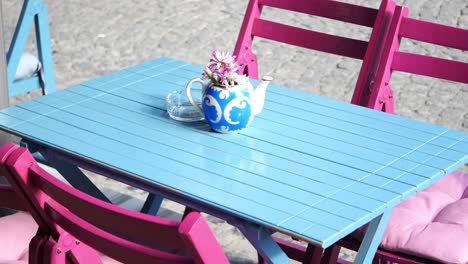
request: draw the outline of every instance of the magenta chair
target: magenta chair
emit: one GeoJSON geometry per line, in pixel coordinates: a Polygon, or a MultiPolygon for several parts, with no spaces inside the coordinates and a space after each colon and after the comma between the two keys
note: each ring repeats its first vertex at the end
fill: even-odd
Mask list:
{"type": "MultiPolygon", "coordinates": [[[[430,187],[405,201],[394,209],[380,246],[374,259],[374,263],[468,263],[468,175],[459,170],[440,180],[430,187]]],[[[399,51],[400,39],[406,38],[461,50],[468,51],[468,30],[433,23],[409,18],[407,8],[397,7],[386,39],[382,57],[374,84],[368,96],[358,103],[367,107],[389,112],[393,112],[393,93],[390,87],[392,72],[397,71],[454,81],[468,84],[468,63],[429,56],[399,51]],[[383,102],[391,106],[384,109],[383,102]]],[[[352,238],[348,237],[337,244],[356,250],[365,229],[361,228],[352,238]]],[[[468,148],[468,142],[466,138],[453,147],[453,155],[457,155],[456,148],[468,148]]]]}
{"type": "MultiPolygon", "coordinates": [[[[0,150],[1,174],[6,176],[15,191],[20,202],[26,207],[37,224],[37,230],[29,245],[29,263],[117,263],[117,261],[125,263],[229,263],[225,255],[204,218],[197,212],[192,212],[181,222],[161,218],[127,210],[94,198],[71,187],[58,180],[39,167],[27,149],[10,144],[6,144],[0,150]]],[[[3,224],[0,229],[4,229],[3,224]]]]}
{"type": "MultiPolygon", "coordinates": [[[[393,0],[383,0],[377,9],[336,1],[326,0],[305,1],[295,0],[250,0],[245,14],[243,23],[239,34],[234,52],[240,65],[240,72],[254,79],[258,79],[258,71],[257,58],[252,49],[252,44],[255,37],[259,37],[305,48],[361,60],[363,61],[356,86],[355,94],[364,94],[373,81],[383,47],[384,39],[389,28],[391,19],[396,6],[393,0]],[[348,23],[372,28],[372,32],[368,41],[358,40],[296,27],[266,20],[260,17],[264,6],[318,16],[348,23]]],[[[321,259],[323,250],[317,247],[309,246],[308,250],[293,243],[278,238],[274,238],[290,258],[300,261],[315,263],[321,259]]],[[[333,249],[325,251],[325,255],[336,256],[340,253],[333,249]]]]}
{"type": "Polygon", "coordinates": [[[327,0],[304,1],[298,0],[250,0],[244,18],[233,54],[237,57],[240,67],[239,71],[254,79],[258,79],[258,71],[257,58],[252,49],[253,37],[258,37],[310,49],[356,59],[363,61],[356,86],[357,94],[365,94],[361,91],[367,90],[374,77],[382,49],[384,37],[388,30],[389,24],[395,8],[394,0],[382,0],[379,9],[375,9],[337,1],[327,0]],[[264,6],[307,14],[372,28],[372,32],[368,41],[354,39],[305,29],[266,20],[260,17],[264,6]]]}

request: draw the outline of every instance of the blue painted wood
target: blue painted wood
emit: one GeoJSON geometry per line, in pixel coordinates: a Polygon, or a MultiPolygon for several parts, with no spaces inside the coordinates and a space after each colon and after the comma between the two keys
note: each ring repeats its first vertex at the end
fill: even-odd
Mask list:
{"type": "Polygon", "coordinates": [[[38,50],[39,60],[42,64],[41,77],[41,85],[44,94],[53,93],[56,91],[56,87],[54,71],[54,66],[52,57],[51,38],[49,28],[48,12],[45,4],[37,14],[35,18],[35,25],[37,46],[38,50]]]}
{"type": "MultiPolygon", "coordinates": [[[[102,107],[102,103],[97,102],[93,100],[86,103],[86,108],[78,110],[73,107],[70,108],[71,113],[82,113],[84,117],[90,117],[94,119],[101,120],[106,120],[107,124],[114,125],[117,127],[129,127],[128,131],[130,132],[134,129],[142,136],[141,132],[149,129],[139,126],[135,126],[135,123],[130,123],[130,124],[119,122],[119,120],[108,116],[104,117],[99,117],[99,112],[86,112],[90,109],[94,108],[98,109],[102,107]]],[[[171,138],[164,137],[164,135],[155,134],[155,131],[148,131],[148,139],[155,138],[161,138],[162,142],[167,142],[168,144],[171,142],[171,138]]],[[[114,108],[106,108],[105,111],[107,113],[114,113],[118,117],[125,116],[125,113],[114,108]]],[[[381,190],[381,194],[383,195],[387,194],[387,200],[391,196],[395,199],[395,194],[386,193],[384,190],[381,190]]],[[[317,189],[322,190],[326,193],[330,193],[330,188],[324,188],[324,186],[318,186],[317,189]]],[[[302,181],[303,182],[298,182],[298,186],[311,186],[312,182],[307,183],[302,181]]],[[[293,179],[294,175],[290,174],[280,178],[289,179],[293,179]]],[[[64,105],[57,104],[57,101],[53,101],[51,105],[55,105],[58,107],[64,107],[64,105]]],[[[192,148],[196,148],[196,144],[192,147],[187,147],[184,151],[190,152],[192,148]]],[[[76,101],[78,99],[75,97],[71,97],[69,102],[71,103],[76,101]]],[[[272,171],[268,168],[271,173],[276,175],[282,171],[272,171]]],[[[169,129],[165,132],[170,133],[172,129],[169,129]]],[[[230,157],[231,164],[234,160],[230,157]]],[[[256,167],[252,166],[246,169],[254,168],[256,167]]],[[[142,124],[147,123],[146,119],[142,124]]],[[[248,162],[239,161],[239,163],[243,162],[244,163],[248,162]]],[[[360,187],[361,191],[363,186],[360,187]]]]}
{"type": "Polygon", "coordinates": [[[157,215],[163,201],[163,197],[150,193],[149,193],[141,210],[142,213],[153,215],[157,215]]]}
{"type": "Polygon", "coordinates": [[[96,198],[106,202],[111,202],[89,179],[78,167],[71,164],[63,160],[55,151],[48,149],[44,148],[41,146],[23,139],[20,143],[20,145],[28,149],[32,153],[35,160],[41,163],[52,167],[58,171],[66,181],[76,188],[96,198]]]}
{"type": "Polygon", "coordinates": [[[239,227],[240,230],[256,249],[258,253],[262,256],[266,263],[270,264],[277,263],[281,263],[288,264],[292,262],[287,255],[282,251],[277,243],[273,240],[271,236],[272,232],[263,228],[254,225],[248,224],[239,227]]]}
{"type": "Polygon", "coordinates": [[[387,209],[383,214],[377,217],[371,221],[368,227],[365,235],[357,255],[355,259],[355,263],[359,263],[368,264],[372,263],[373,258],[383,236],[385,229],[390,218],[391,213],[392,209],[387,209]]]}
{"type": "Polygon", "coordinates": [[[111,203],[111,201],[98,189],[80,169],[60,159],[60,155],[55,152],[50,150],[46,150],[39,147],[39,153],[44,156],[48,163],[60,173],[71,185],[80,190],[94,197],[103,201],[111,203]]]}
{"type": "Polygon", "coordinates": [[[161,191],[176,199],[193,199],[195,208],[211,209],[227,217],[239,217],[274,230],[279,230],[326,247],[379,215],[468,161],[466,133],[376,112],[273,85],[267,95],[266,110],[254,120],[251,129],[240,135],[222,135],[211,132],[204,122],[182,123],[169,119],[165,110],[165,96],[170,91],[183,89],[188,79],[199,76],[202,67],[166,58],[162,58],[105,76],[0,112],[0,127],[45,145],[117,171],[117,175],[131,175],[135,184],[161,191]],[[295,107],[288,107],[286,102],[296,102],[295,107]],[[405,135],[413,132],[418,137],[405,135]]]}
{"type": "Polygon", "coordinates": [[[9,95],[14,96],[40,88],[42,89],[43,94],[55,92],[56,89],[52,56],[52,51],[50,43],[50,35],[48,23],[48,14],[47,9],[42,0],[25,0],[23,6],[14,35],[7,54],[7,72],[9,87],[9,95]],[[39,60],[43,66],[39,77],[35,76],[29,79],[19,81],[15,81],[14,77],[19,64],[20,58],[23,52],[33,24],[34,24],[39,60]]]}
{"type": "Polygon", "coordinates": [[[8,81],[10,86],[14,79],[15,74],[19,64],[20,58],[22,54],[26,44],[28,36],[31,30],[33,24],[33,20],[34,16],[31,16],[29,11],[32,7],[32,1],[24,1],[23,7],[18,21],[18,24],[15,30],[10,47],[7,53],[7,64],[8,62],[7,71],[8,81]]]}
{"type": "MultiPolygon", "coordinates": [[[[402,141],[401,137],[399,140],[398,138],[399,141],[398,142],[402,141]]],[[[115,86],[112,86],[112,88],[115,88],[115,86]]],[[[406,144],[408,143],[406,142],[402,142],[406,144]]],[[[395,140],[393,139],[391,138],[391,140],[395,140]]],[[[140,88],[139,86],[138,88],[140,88]]],[[[420,141],[420,143],[421,143],[421,142],[420,141]]]]}
{"type": "MultiPolygon", "coordinates": [[[[104,119],[109,120],[110,123],[113,124],[124,127],[128,127],[135,128],[141,136],[141,131],[145,130],[140,127],[132,125],[126,125],[124,124],[120,125],[118,121],[110,119],[107,117],[105,118],[97,118],[100,119],[104,119]]],[[[123,115],[114,109],[105,109],[106,114],[107,113],[114,113],[118,116],[122,116],[123,115]]],[[[96,107],[100,107],[97,103],[93,101],[92,103],[91,100],[87,106],[87,107],[91,108],[96,107]]],[[[148,135],[148,138],[154,137],[159,138],[157,135],[150,132],[148,135]]],[[[86,113],[85,116],[90,116],[94,117],[98,113],[86,113]]],[[[76,99],[75,98],[71,98],[69,102],[76,101],[76,99]]],[[[73,112],[82,112],[81,110],[77,111],[70,109],[73,112]]],[[[167,139],[162,140],[166,142],[167,139]]],[[[291,179],[286,177],[285,177],[285,179],[291,179]]],[[[60,107],[60,105],[57,106],[60,107]]]]}
{"type": "MultiPolygon", "coordinates": [[[[68,149],[72,148],[81,154],[86,158],[99,159],[101,164],[111,166],[117,162],[124,166],[137,166],[136,170],[132,171],[137,175],[145,175],[154,174],[155,168],[144,163],[124,157],[117,153],[108,152],[82,141],[77,140],[58,133],[52,133],[48,130],[33,124],[27,123],[19,124],[18,135],[22,136],[34,133],[40,138],[47,137],[48,134],[55,139],[56,147],[63,146],[68,149]]],[[[178,185],[179,191],[189,193],[189,189],[193,191],[190,196],[194,197],[206,195],[208,193],[212,194],[218,203],[225,204],[244,204],[249,201],[244,198],[235,196],[218,189],[203,185],[197,181],[183,176],[177,176],[167,171],[163,171],[167,177],[155,184],[165,187],[172,185],[178,185]]],[[[264,206],[256,206],[254,202],[250,207],[246,207],[242,214],[250,214],[255,215],[255,212],[266,210],[264,206]]],[[[279,212],[268,216],[271,217],[280,219],[284,219],[288,215],[279,212]]],[[[39,142],[42,141],[37,138],[34,139],[39,142]]]]}
{"type": "Polygon", "coordinates": [[[9,89],[9,95],[10,97],[20,95],[28,92],[32,90],[32,89],[36,89],[40,87],[41,86],[40,79],[38,76],[34,76],[29,78],[25,79],[16,80],[11,83],[13,89],[9,89]]]}
{"type": "MultiPolygon", "coordinates": [[[[142,95],[142,94],[134,96],[135,93],[127,90],[116,90],[115,85],[111,87],[115,90],[115,92],[113,91],[111,92],[116,94],[116,95],[120,94],[128,98],[129,96],[133,99],[139,101],[143,100],[144,99],[148,99],[148,96],[142,95]]],[[[157,98],[152,96],[148,101],[147,105],[151,104],[148,102],[155,102],[156,99],[157,98]]],[[[105,89],[105,87],[100,87],[97,89],[105,89]]],[[[127,88],[132,89],[131,87],[127,87],[127,88]]]]}
{"type": "MultiPolygon", "coordinates": [[[[154,155],[150,153],[140,154],[140,149],[122,144],[124,142],[113,142],[104,137],[97,137],[96,134],[91,134],[86,132],[87,128],[85,123],[80,122],[78,119],[74,119],[72,115],[66,115],[63,120],[68,120],[72,119],[76,126],[85,129],[78,132],[71,128],[66,126],[62,123],[55,122],[51,119],[39,117],[33,120],[34,124],[39,125],[43,124],[46,127],[51,125],[62,131],[67,131],[66,134],[72,136],[76,134],[75,138],[86,137],[93,141],[100,142],[96,145],[102,149],[109,149],[109,146],[114,145],[122,151],[128,153],[128,158],[134,157],[138,157],[148,163],[154,162],[166,165],[163,167],[155,167],[155,169],[163,169],[175,171],[182,174],[191,174],[198,180],[202,180],[207,184],[220,188],[225,188],[226,182],[222,182],[214,181],[213,183],[213,178],[201,173],[199,168],[189,167],[182,163],[177,163],[173,160],[154,155]]],[[[229,183],[234,190],[231,191],[244,197],[248,192],[255,192],[255,186],[267,186],[269,187],[258,195],[262,196],[255,201],[275,208],[280,205],[290,214],[295,214],[305,209],[305,205],[300,205],[299,202],[303,199],[313,203],[315,199],[321,198],[316,196],[305,197],[298,195],[299,201],[279,199],[267,191],[270,189],[277,189],[277,193],[293,191],[287,189],[286,186],[279,186],[275,181],[270,181],[263,183],[265,179],[252,177],[255,175],[241,174],[235,173],[232,178],[233,182],[229,183]],[[239,185],[237,180],[242,180],[243,183],[253,182],[250,186],[246,185],[239,185]],[[283,191],[277,188],[283,188],[283,191]]],[[[350,220],[344,220],[336,219],[335,222],[327,222],[323,220],[323,215],[315,214],[312,219],[309,215],[304,219],[319,223],[322,225],[327,225],[332,228],[340,229],[345,225],[350,223],[350,220]]],[[[195,156],[183,156],[184,153],[178,153],[182,160],[189,159],[196,163],[198,158],[195,156]]],[[[167,153],[172,151],[168,148],[164,148],[160,145],[153,146],[167,153]]],[[[94,123],[88,129],[100,130],[99,124],[94,123]]],[[[61,116],[62,112],[57,111],[49,115],[54,117],[61,116]]],[[[141,147],[153,144],[148,141],[143,141],[141,147]]],[[[228,170],[221,166],[215,171],[224,171],[228,170]]],[[[167,157],[176,159],[177,155],[172,156],[170,153],[167,157]]],[[[117,137],[125,137],[125,134],[118,134],[117,137]]],[[[323,212],[329,217],[330,213],[323,212]]],[[[212,167],[218,164],[211,164],[212,167]]],[[[256,192],[261,191],[257,188],[256,192]]],[[[360,199],[367,199],[363,197],[360,199]]],[[[125,138],[121,140],[125,141],[125,138]]]]}

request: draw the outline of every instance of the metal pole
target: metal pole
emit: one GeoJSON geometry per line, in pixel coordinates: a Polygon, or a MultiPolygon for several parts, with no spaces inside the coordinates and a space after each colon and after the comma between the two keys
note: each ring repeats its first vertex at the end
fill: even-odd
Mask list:
{"type": "MultiPolygon", "coordinates": [[[[2,4],[2,0],[0,0],[0,109],[8,108],[9,104],[8,82],[7,79],[7,70],[6,53],[4,35],[3,15],[2,4]]],[[[4,132],[0,132],[0,146],[11,140],[11,136],[4,132]]]]}
{"type": "MultiPolygon", "coordinates": [[[[9,106],[8,86],[7,77],[7,73],[6,52],[4,38],[3,18],[2,1],[0,0],[0,110],[9,106]]],[[[6,133],[2,132],[0,134],[0,144],[2,145],[8,141],[10,137],[6,133]]],[[[0,216],[8,215],[15,212],[4,208],[0,208],[0,216]]],[[[0,175],[0,184],[7,183],[6,179],[0,175]]]]}
{"type": "Polygon", "coordinates": [[[3,17],[2,2],[1,0],[0,1],[0,110],[9,106],[8,86],[7,77],[7,72],[6,53],[4,37],[3,17]]]}
{"type": "MultiPolygon", "coordinates": [[[[9,94],[8,90],[7,71],[6,53],[4,35],[5,37],[4,30],[3,19],[2,0],[0,0],[0,109],[3,109],[9,107],[9,94]]],[[[0,146],[12,140],[12,136],[4,132],[0,132],[0,146]]]]}

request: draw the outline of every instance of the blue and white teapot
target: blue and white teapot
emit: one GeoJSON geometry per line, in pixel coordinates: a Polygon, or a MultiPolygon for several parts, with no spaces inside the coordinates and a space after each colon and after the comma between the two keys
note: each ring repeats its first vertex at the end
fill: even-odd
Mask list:
{"type": "Polygon", "coordinates": [[[228,88],[212,85],[212,82],[206,83],[201,79],[197,78],[193,79],[187,84],[186,89],[187,96],[192,105],[201,112],[212,129],[221,133],[239,133],[248,127],[251,123],[255,115],[259,114],[263,108],[267,86],[272,81],[272,77],[264,76],[255,90],[249,81],[243,84],[233,85],[228,88]],[[202,106],[200,107],[194,100],[191,93],[191,88],[192,84],[198,82],[202,84],[202,106]]]}

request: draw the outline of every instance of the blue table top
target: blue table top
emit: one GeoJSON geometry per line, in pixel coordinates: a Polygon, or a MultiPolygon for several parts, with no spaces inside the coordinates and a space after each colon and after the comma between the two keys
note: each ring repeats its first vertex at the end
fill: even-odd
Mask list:
{"type": "Polygon", "coordinates": [[[462,132],[376,111],[299,91],[274,85],[269,86],[264,111],[254,119],[251,126],[245,133],[234,135],[213,133],[205,122],[184,123],[171,120],[166,113],[165,98],[170,91],[183,89],[191,78],[200,77],[203,67],[167,58],[162,58],[145,63],[0,111],[0,129],[39,143],[132,175],[143,183],[150,184],[210,205],[252,222],[266,226],[327,247],[380,214],[388,207],[392,207],[468,162],[468,133],[462,132]]]}

